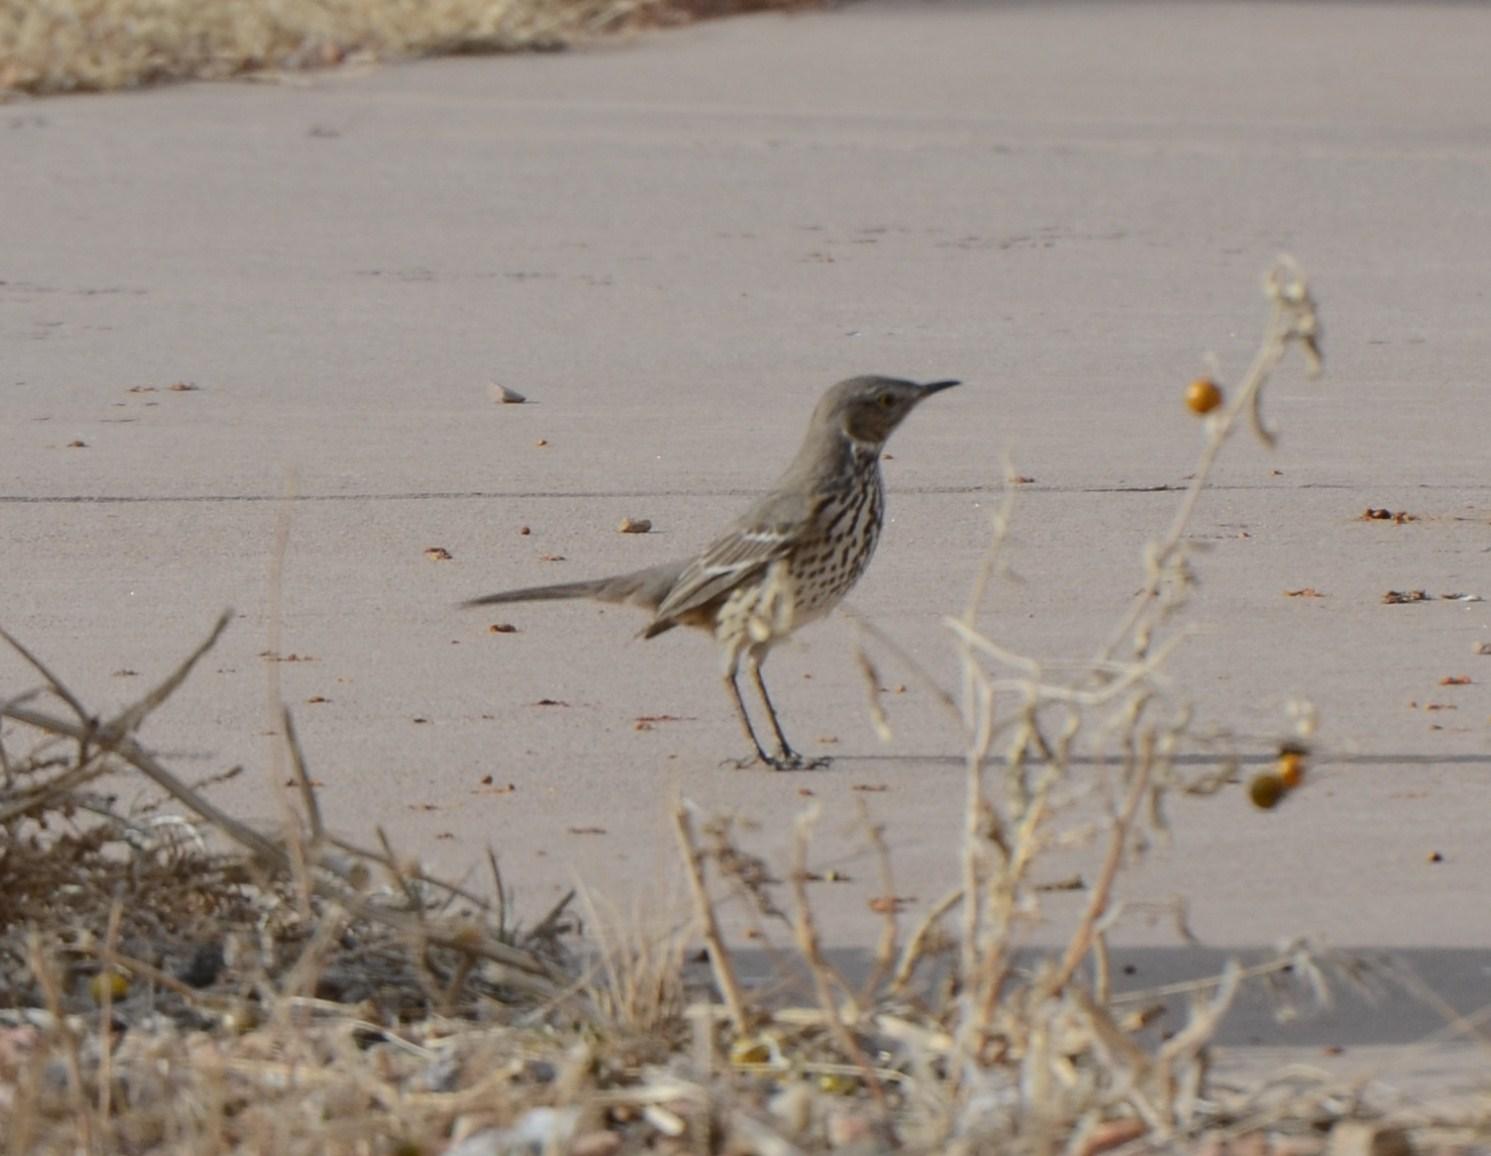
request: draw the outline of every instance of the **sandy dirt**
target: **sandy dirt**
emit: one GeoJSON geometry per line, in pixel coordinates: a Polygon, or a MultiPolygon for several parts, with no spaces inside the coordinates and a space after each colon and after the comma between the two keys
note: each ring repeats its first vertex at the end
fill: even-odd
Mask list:
{"type": "MultiPolygon", "coordinates": [[[[1141,547],[1167,525],[1202,439],[1179,394],[1213,350],[1224,379],[1241,373],[1262,325],[1261,272],[1285,249],[1311,272],[1326,320],[1327,378],[1286,366],[1266,399],[1282,445],[1237,444],[1198,515],[1198,635],[1172,667],[1206,725],[1235,730],[1252,764],[1267,763],[1297,697],[1319,706],[1321,756],[1308,787],[1273,814],[1254,811],[1241,787],[1174,807],[1175,837],[1124,884],[1131,903],[1189,897],[1191,927],[1208,947],[1257,950],[1300,933],[1363,949],[1398,948],[1463,1007],[1480,1005],[1491,937],[1486,781],[1491,752],[1491,614],[1486,601],[1383,605],[1388,589],[1491,595],[1491,408],[1491,218],[1489,11],[1473,5],[878,5],[721,21],[559,55],[469,60],[0,106],[0,496],[5,594],[0,619],[100,708],[121,703],[190,649],[225,605],[240,615],[223,644],[144,736],[191,777],[247,766],[218,796],[241,814],[275,816],[284,772],[269,734],[272,678],[295,709],[330,823],[361,835],[381,823],[405,851],[459,872],[491,844],[533,916],[578,880],[619,909],[662,919],[681,896],[667,811],[678,795],[740,818],[748,843],[779,862],[800,808],[821,803],[817,862],[849,877],[818,888],[829,939],[852,950],[879,932],[865,901],[879,889],[855,816],[860,799],[887,825],[901,894],[927,904],[951,884],[963,803],[959,734],[910,673],[880,654],[895,739],[883,745],[868,724],[850,624],[834,618],[773,655],[769,673],[790,734],[832,769],[794,775],[720,768],[741,746],[708,639],[680,631],[643,644],[633,612],[570,603],[460,612],[461,598],[645,565],[699,547],[784,466],[821,389],[863,371],[966,381],[917,412],[889,447],[890,520],[874,566],[851,601],[949,686],[957,665],[941,616],[958,611],[985,545],[1006,452],[1023,475],[1010,562],[982,625],[1002,643],[1053,659],[1090,654],[1140,581],[1141,547]],[[270,573],[278,520],[289,529],[278,598],[270,573]],[[1416,515],[1409,523],[1359,520],[1368,505],[1416,515]],[[492,382],[523,391],[528,405],[494,405],[492,382]],[[652,520],[650,535],[616,533],[626,516],[652,520]]],[[[1164,979],[1195,954],[1160,917],[1121,932],[1164,979]]],[[[1348,1016],[1353,1043],[1402,1042],[1401,1019],[1348,1016]]],[[[5,653],[0,688],[14,694],[36,679],[5,653]]],[[[1084,898],[1052,895],[1050,940],[1084,898]]],[[[1051,864],[1053,879],[1091,866],[1080,856],[1051,864]]]]}

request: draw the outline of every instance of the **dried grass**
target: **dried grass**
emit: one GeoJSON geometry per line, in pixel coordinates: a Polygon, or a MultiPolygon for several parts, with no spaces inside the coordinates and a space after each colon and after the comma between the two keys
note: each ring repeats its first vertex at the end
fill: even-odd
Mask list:
{"type": "Polygon", "coordinates": [[[711,5],[693,0],[232,0],[220,4],[198,0],[0,0],[0,95],[101,91],[193,79],[264,78],[351,62],[382,61],[423,56],[553,50],[628,27],[751,8],[786,6],[763,0],[711,5]]]}
{"type": "MultiPolygon", "coordinates": [[[[999,572],[1013,501],[1003,504],[966,614],[948,623],[962,660],[962,690],[937,692],[964,737],[967,830],[948,871],[955,883],[906,934],[897,908],[893,858],[872,815],[859,816],[884,897],[870,974],[856,986],[829,961],[809,890],[813,812],[804,813],[781,878],[728,821],[704,819],[685,801],[674,812],[693,918],[656,929],[592,909],[586,941],[564,900],[529,929],[518,926],[494,859],[489,896],[430,878],[381,835],[372,850],[327,834],[289,715],[284,718],[285,756],[299,786],[280,832],[257,832],[224,813],[135,742],[137,728],[179,685],[225,625],[142,700],[108,720],[97,719],[38,657],[3,635],[35,668],[41,685],[0,703],[0,1112],[3,1152],[590,1153],[615,1152],[1029,1154],[1206,1150],[1215,1153],[1409,1152],[1491,1140],[1485,1111],[1385,1110],[1352,1086],[1287,1072],[1245,1090],[1222,1087],[1210,1076],[1209,1045],[1241,986],[1263,983],[1290,1009],[1329,999],[1332,983],[1413,985],[1371,962],[1290,945],[1274,959],[1165,992],[1113,995],[1105,940],[1122,911],[1117,887],[1125,868],[1166,832],[1164,801],[1176,792],[1214,794],[1235,769],[1224,750],[1212,773],[1182,773],[1179,751],[1210,748],[1162,672],[1167,656],[1189,636],[1182,618],[1191,576],[1184,531],[1219,451],[1249,423],[1266,440],[1258,403],[1269,373],[1295,344],[1318,358],[1315,306],[1296,268],[1284,261],[1267,280],[1271,314],[1257,360],[1207,426],[1201,468],[1169,530],[1146,551],[1143,589],[1090,662],[1057,668],[1005,650],[976,627],[999,572]],[[1022,953],[1028,929],[1042,916],[1037,867],[1052,848],[1098,846],[1099,868],[1060,950],[1022,953]],[[719,907],[742,910],[760,943],[775,933],[808,980],[803,1007],[741,984],[719,907]],[[128,814],[98,790],[102,778],[142,776],[156,797],[128,814]],[[1188,1021],[1166,1036],[1150,1028],[1152,1002],[1177,993],[1191,998],[1188,1021]],[[699,935],[714,984],[687,983],[685,950],[699,935]]],[[[863,622],[863,637],[903,665],[909,660],[863,622]]],[[[1480,1024],[1446,1015],[1449,1030],[1474,1035],[1480,1024]]]]}

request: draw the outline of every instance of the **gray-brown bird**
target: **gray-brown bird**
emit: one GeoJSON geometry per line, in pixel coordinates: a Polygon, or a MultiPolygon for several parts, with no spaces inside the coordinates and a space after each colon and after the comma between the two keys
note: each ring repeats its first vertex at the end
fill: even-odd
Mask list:
{"type": "Polygon", "coordinates": [[[850,590],[867,567],[878,540],[883,520],[884,490],[879,461],[887,438],[923,399],[960,383],[946,380],[925,384],[877,376],[862,376],[839,382],[817,404],[798,454],[774,486],[702,552],[688,558],[629,573],[591,580],[519,589],[473,599],[465,606],[580,598],[641,606],[654,615],[640,637],[652,638],[680,624],[710,630],[720,647],[724,680],[743,729],[761,762],[781,771],[806,765],[786,740],[760,670],[770,648],[802,626],[827,614],[850,590]],[[768,754],[757,737],[736,681],[744,658],[777,739],[777,754],[768,754]]]}

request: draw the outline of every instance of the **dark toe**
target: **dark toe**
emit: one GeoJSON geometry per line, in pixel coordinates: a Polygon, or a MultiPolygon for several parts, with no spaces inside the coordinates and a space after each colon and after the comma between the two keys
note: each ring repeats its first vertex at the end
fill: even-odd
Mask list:
{"type": "Polygon", "coordinates": [[[742,770],[765,763],[769,765],[775,765],[773,760],[755,755],[737,758],[727,758],[721,761],[720,767],[736,770],[742,770]]]}
{"type": "Polygon", "coordinates": [[[767,761],[773,768],[780,771],[811,769],[817,769],[828,766],[831,760],[827,757],[818,757],[808,758],[792,750],[788,749],[782,751],[775,757],[767,761]]]}

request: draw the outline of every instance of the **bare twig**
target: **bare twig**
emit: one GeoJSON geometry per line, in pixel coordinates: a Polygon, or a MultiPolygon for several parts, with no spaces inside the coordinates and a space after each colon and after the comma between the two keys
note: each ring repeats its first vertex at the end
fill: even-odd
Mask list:
{"type": "Polygon", "coordinates": [[[999,503],[992,516],[990,540],[971,585],[962,620],[972,630],[987,594],[989,585],[1002,563],[1003,547],[1009,535],[1014,509],[1016,492],[1015,483],[1016,473],[1011,463],[1006,460],[1005,467],[1006,483],[999,503]]]}
{"type": "Polygon", "coordinates": [[[889,1108],[883,1085],[869,1060],[845,1023],[837,1007],[834,987],[847,990],[847,986],[825,958],[806,889],[808,876],[807,855],[811,828],[817,812],[815,805],[795,820],[794,859],[791,882],[795,903],[794,928],[799,949],[813,979],[818,1001],[831,1033],[848,1058],[855,1064],[881,1111],[886,1112],[889,1108]]]}
{"type": "MultiPolygon", "coordinates": [[[[16,792],[14,798],[0,809],[0,827],[26,815],[32,815],[51,807],[59,800],[72,797],[86,784],[109,773],[111,769],[106,760],[90,758],[32,789],[16,792]]],[[[6,706],[0,706],[0,717],[16,717],[6,706]]],[[[89,740],[80,736],[87,732],[87,728],[79,728],[80,746],[89,740]]]]}
{"type": "Polygon", "coordinates": [[[286,705],[282,710],[282,722],[284,735],[291,760],[291,767],[298,785],[310,828],[310,840],[312,844],[319,844],[324,834],[324,826],[317,793],[308,773],[305,758],[294,723],[291,711],[286,705]]]}
{"type": "Polygon", "coordinates": [[[1132,770],[1128,789],[1121,812],[1112,821],[1105,855],[1083,916],[1055,972],[1047,983],[1047,990],[1054,993],[1064,987],[1074,973],[1089,949],[1095,929],[1106,912],[1111,895],[1133,828],[1135,817],[1149,787],[1153,753],[1145,746],[1132,770]]]}
{"type": "Polygon", "coordinates": [[[383,860],[386,869],[392,877],[403,895],[409,907],[415,914],[416,918],[422,922],[424,918],[424,901],[417,888],[408,877],[403,865],[399,859],[384,828],[380,825],[376,829],[376,834],[383,851],[383,860]]]}
{"type": "MultiPolygon", "coordinates": [[[[538,957],[466,929],[446,931],[435,925],[420,926],[419,920],[376,903],[319,877],[313,883],[317,893],[336,900],[360,915],[405,932],[419,931],[432,942],[461,952],[472,952],[512,971],[509,982],[540,994],[550,994],[554,989],[549,969],[538,957]]],[[[283,846],[236,819],[193,790],[129,736],[110,736],[108,748],[186,806],[270,865],[284,871],[292,870],[292,861],[283,846]]],[[[71,738],[81,738],[82,726],[24,707],[0,706],[0,715],[47,732],[71,738]]]]}
{"type": "MultiPolygon", "coordinates": [[[[853,623],[857,634],[866,635],[889,652],[925,687],[932,693],[935,701],[956,720],[961,720],[961,713],[956,697],[944,688],[934,675],[902,646],[850,604],[846,602],[840,604],[839,610],[853,623]]],[[[856,639],[856,647],[861,646],[856,639]]]]}
{"type": "Polygon", "coordinates": [[[873,822],[867,805],[861,797],[857,802],[858,815],[875,855],[880,888],[882,924],[881,934],[874,953],[872,968],[861,988],[859,1003],[869,1004],[895,964],[899,938],[898,902],[889,849],[885,839],[883,825],[873,822]]]}
{"type": "Polygon", "coordinates": [[[200,659],[215,646],[232,619],[233,612],[226,608],[219,616],[205,639],[163,680],[133,704],[105,723],[100,729],[110,735],[120,735],[132,733],[182,685],[200,659]]]}
{"type": "Polygon", "coordinates": [[[674,826],[690,884],[695,910],[715,977],[730,1014],[733,1027],[737,1034],[744,1034],[749,1030],[751,1022],[745,999],[734,970],[733,962],[725,946],[703,875],[702,857],[694,837],[689,804],[682,802],[674,808],[674,826]]]}
{"type": "MultiPolygon", "coordinates": [[[[103,1127],[107,1127],[111,1116],[111,1107],[113,1047],[113,1028],[114,970],[106,964],[99,976],[99,1015],[100,1065],[98,1085],[98,1117],[103,1127]]],[[[122,903],[117,894],[111,903],[105,937],[105,951],[111,956],[117,947],[122,916],[122,903]]]]}
{"type": "Polygon", "coordinates": [[[87,723],[92,717],[73,693],[39,658],[7,631],[0,627],[0,637],[21,655],[20,656],[38,672],[46,682],[49,689],[66,703],[76,716],[80,723],[87,723]]]}
{"type": "Polygon", "coordinates": [[[956,888],[944,895],[928,909],[904,948],[891,980],[889,991],[893,996],[902,993],[909,984],[926,951],[926,946],[941,918],[956,906],[964,896],[961,888],[956,888]]]}
{"type": "Polygon", "coordinates": [[[1100,662],[1109,659],[1125,639],[1133,637],[1138,624],[1159,597],[1169,565],[1176,559],[1185,532],[1221,450],[1245,414],[1258,438],[1271,449],[1276,439],[1262,422],[1260,407],[1263,386],[1292,343],[1298,342],[1304,347],[1312,374],[1319,372],[1321,361],[1319,342],[1320,327],[1315,304],[1293,259],[1281,256],[1266,278],[1265,288],[1273,306],[1262,343],[1229,404],[1208,422],[1206,441],[1192,479],[1165,535],[1146,550],[1148,579],[1095,659],[1100,662]]]}
{"type": "Polygon", "coordinates": [[[893,738],[893,733],[882,702],[882,695],[879,672],[863,647],[856,643],[855,650],[856,661],[864,678],[866,689],[867,705],[872,725],[881,741],[889,743],[893,738]]]}
{"type": "Polygon", "coordinates": [[[961,857],[963,917],[960,974],[968,980],[977,973],[983,896],[983,867],[987,846],[993,846],[1008,856],[997,814],[986,799],[983,787],[985,765],[993,738],[994,693],[968,653],[964,663],[971,668],[968,714],[969,741],[965,756],[965,823],[961,857]]]}
{"type": "Polygon", "coordinates": [[[79,1043],[76,1035],[68,1023],[63,1004],[63,991],[52,962],[43,948],[41,937],[33,931],[28,938],[28,961],[33,977],[41,988],[51,1020],[51,1031],[61,1042],[68,1079],[69,1097],[72,1101],[80,1148],[83,1152],[93,1152],[95,1141],[92,1113],[86,1097],[79,1043]]]}

